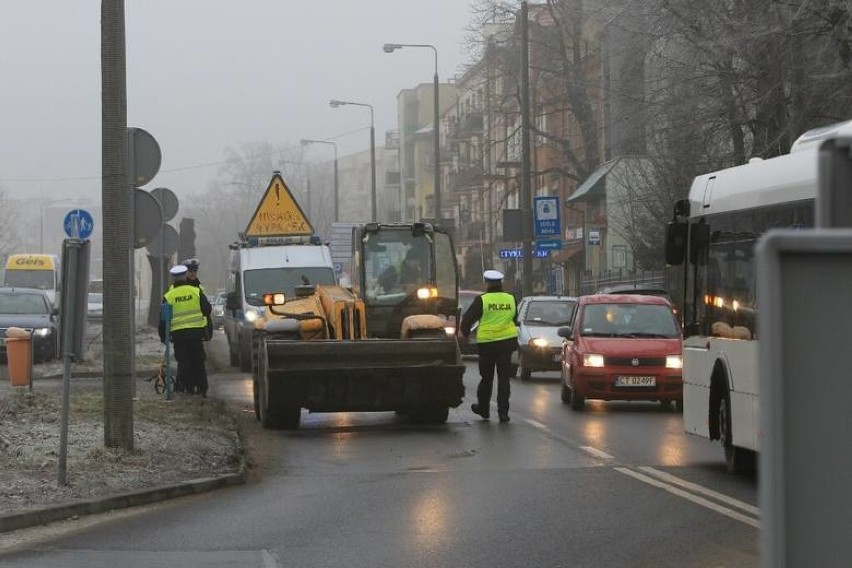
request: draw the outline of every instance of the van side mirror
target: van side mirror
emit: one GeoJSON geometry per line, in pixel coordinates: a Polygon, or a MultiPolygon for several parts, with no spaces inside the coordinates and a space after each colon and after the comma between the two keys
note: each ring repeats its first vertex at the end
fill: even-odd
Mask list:
{"type": "Polygon", "coordinates": [[[689,242],[690,262],[694,265],[706,265],[710,239],[710,226],[704,222],[700,222],[690,226],[689,242]]]}
{"type": "Polygon", "coordinates": [[[225,305],[228,310],[239,310],[239,305],[238,305],[236,292],[229,292],[226,296],[225,305]]]}
{"type": "Polygon", "coordinates": [[[573,340],[573,328],[570,326],[565,326],[557,328],[557,335],[565,339],[569,340],[573,340]]]}
{"type": "Polygon", "coordinates": [[[667,223],[666,227],[665,248],[665,256],[666,264],[674,266],[682,265],[685,261],[687,246],[688,224],[684,221],[673,220],[667,223]]]}

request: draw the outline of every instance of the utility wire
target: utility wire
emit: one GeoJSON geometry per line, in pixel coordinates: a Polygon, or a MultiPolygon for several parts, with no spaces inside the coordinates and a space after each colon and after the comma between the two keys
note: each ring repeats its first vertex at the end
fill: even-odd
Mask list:
{"type": "MultiPolygon", "coordinates": [[[[53,177],[35,178],[0,178],[0,183],[22,183],[55,182],[82,181],[89,181],[102,179],[101,175],[96,176],[53,177]]],[[[169,173],[201,169],[231,163],[231,159],[202,163],[193,165],[177,167],[164,170],[159,173],[169,173]]],[[[368,127],[363,127],[324,138],[323,140],[335,140],[370,129],[368,127]]],[[[283,147],[281,150],[288,150],[300,148],[300,144],[295,144],[283,147]]]]}

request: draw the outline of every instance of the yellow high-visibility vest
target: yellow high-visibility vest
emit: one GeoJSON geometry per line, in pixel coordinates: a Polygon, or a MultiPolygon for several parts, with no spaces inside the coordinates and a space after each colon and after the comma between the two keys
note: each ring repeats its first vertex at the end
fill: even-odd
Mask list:
{"type": "Polygon", "coordinates": [[[476,339],[478,343],[488,343],[517,337],[518,333],[514,320],[516,309],[514,296],[506,292],[488,292],[481,296],[483,311],[478,325],[476,339]]]}
{"type": "Polygon", "coordinates": [[[172,307],[172,315],[170,329],[172,333],[183,329],[206,328],[206,317],[202,314],[200,297],[202,292],[197,287],[186,284],[181,284],[170,289],[165,295],[165,299],[172,307]]]}

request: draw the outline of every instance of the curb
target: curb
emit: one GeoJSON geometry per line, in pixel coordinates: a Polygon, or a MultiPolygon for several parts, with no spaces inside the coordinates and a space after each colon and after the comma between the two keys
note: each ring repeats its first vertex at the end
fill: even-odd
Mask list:
{"type": "Polygon", "coordinates": [[[237,473],[197,479],[170,485],[148,489],[81,503],[36,509],[20,513],[0,516],[0,533],[8,532],[72,518],[145,505],[180,497],[198,494],[227,487],[247,483],[244,465],[237,473]]]}

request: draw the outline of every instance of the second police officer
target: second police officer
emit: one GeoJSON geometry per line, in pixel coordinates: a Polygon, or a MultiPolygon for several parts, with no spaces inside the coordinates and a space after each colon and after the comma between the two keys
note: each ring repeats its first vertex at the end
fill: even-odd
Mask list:
{"type": "Polygon", "coordinates": [[[514,296],[502,289],[503,274],[496,270],[486,270],[483,275],[486,285],[486,292],[475,298],[462,318],[460,330],[464,337],[468,337],[475,322],[479,322],[476,338],[479,360],[479,370],[481,378],[477,390],[477,402],[472,404],[471,410],[485,419],[490,418],[490,402],[492,394],[495,368],[497,375],[497,408],[500,422],[509,422],[509,410],[511,363],[511,353],[518,349],[517,310],[514,296]]]}
{"type": "MultiPolygon", "coordinates": [[[[173,285],[164,296],[163,301],[171,306],[170,334],[174,347],[175,358],[178,364],[178,376],[184,390],[190,394],[196,393],[206,397],[208,383],[205,363],[206,355],[203,343],[212,308],[208,300],[199,287],[192,285],[186,281],[187,268],[183,265],[176,265],[169,270],[174,280],[173,285]]],[[[159,332],[161,341],[165,341],[165,321],[160,321],[159,332]]]]}

